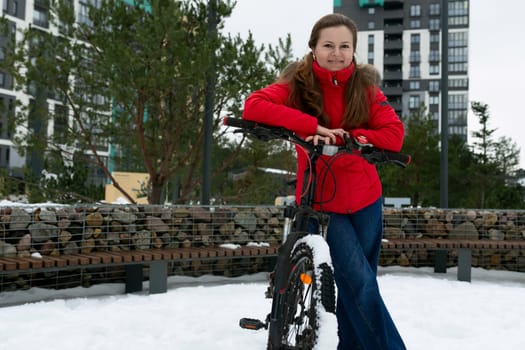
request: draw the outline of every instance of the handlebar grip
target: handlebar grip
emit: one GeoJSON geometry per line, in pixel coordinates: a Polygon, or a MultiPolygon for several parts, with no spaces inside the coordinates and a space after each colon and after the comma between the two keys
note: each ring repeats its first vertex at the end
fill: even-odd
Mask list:
{"type": "Polygon", "coordinates": [[[400,166],[405,167],[410,164],[411,160],[411,156],[409,155],[395,152],[387,151],[383,151],[384,154],[387,161],[394,163],[400,166]]]}
{"type": "Polygon", "coordinates": [[[361,156],[369,162],[373,164],[391,163],[400,166],[404,168],[409,164],[411,160],[411,156],[404,154],[385,150],[374,147],[369,147],[371,148],[361,149],[361,156]]]}
{"type": "Polygon", "coordinates": [[[222,124],[233,127],[238,129],[234,132],[241,132],[245,134],[249,134],[255,137],[260,140],[264,141],[268,141],[278,139],[287,139],[291,138],[293,134],[290,130],[280,127],[267,125],[252,121],[237,118],[233,118],[225,117],[222,124]]]}
{"type": "Polygon", "coordinates": [[[224,117],[223,119],[223,123],[224,125],[238,128],[247,129],[252,129],[257,125],[255,122],[242,119],[238,118],[224,117]]]}

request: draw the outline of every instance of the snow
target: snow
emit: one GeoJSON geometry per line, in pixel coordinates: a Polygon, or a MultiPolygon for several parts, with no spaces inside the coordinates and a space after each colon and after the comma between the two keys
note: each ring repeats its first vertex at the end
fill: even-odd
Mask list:
{"type": "MultiPolygon", "coordinates": [[[[319,321],[319,336],[314,350],[322,350],[334,348],[333,339],[337,338],[337,320],[334,314],[328,313],[322,306],[318,308],[319,312],[317,316],[319,321]]],[[[320,266],[324,263],[333,268],[328,246],[322,236],[318,235],[307,235],[296,242],[294,247],[298,247],[300,244],[305,243],[312,248],[313,262],[315,269],[315,275],[319,277],[322,273],[320,266]]],[[[317,279],[317,300],[320,300],[321,283],[320,279],[317,279]]]]}
{"type": "MultiPolygon", "coordinates": [[[[263,298],[267,285],[264,273],[233,278],[206,276],[197,278],[177,276],[169,278],[167,293],[149,295],[147,291],[148,283],[144,282],[144,293],[124,294],[124,284],[104,284],[91,287],[56,290],[38,288],[22,291],[0,293],[0,350],[36,349],[41,350],[110,350],[117,349],[136,350],[153,349],[157,350],[266,349],[267,330],[251,331],[242,329],[237,325],[241,317],[264,319],[271,309],[271,300],[263,298]]],[[[525,349],[525,273],[472,269],[472,283],[456,281],[457,268],[449,269],[447,274],[434,274],[430,268],[380,267],[378,280],[383,297],[409,350],[473,350],[499,348],[510,349],[525,349]]],[[[335,318],[320,313],[322,334],[317,349],[335,349],[337,345],[335,318]]],[[[321,243],[311,239],[307,242],[314,247],[316,262],[329,261],[329,254],[320,247],[321,243]]],[[[20,206],[27,210],[44,206],[60,206],[55,203],[26,204],[2,200],[0,206],[20,206]]],[[[265,242],[249,242],[250,246],[266,246],[265,242]]],[[[236,250],[236,245],[224,246],[236,250]]]]}
{"type": "Polygon", "coordinates": [[[241,247],[241,245],[237,244],[230,243],[226,243],[224,244],[220,244],[219,246],[220,248],[224,248],[233,250],[237,249],[241,247]]]}
{"type": "MultiPolygon", "coordinates": [[[[88,289],[82,288],[54,291],[33,288],[27,291],[0,293],[0,304],[19,304],[0,309],[0,349],[78,350],[99,349],[155,350],[266,349],[267,330],[249,331],[238,327],[239,318],[246,317],[264,319],[270,309],[271,301],[263,297],[266,286],[265,273],[235,278],[206,276],[197,278],[183,277],[170,277],[168,293],[147,295],[147,291],[134,294],[123,294],[124,286],[120,284],[97,285],[88,289]],[[51,298],[55,300],[34,301],[51,298]]],[[[471,350],[500,348],[509,349],[525,349],[525,273],[472,269],[472,283],[456,281],[456,269],[449,269],[448,274],[434,274],[430,268],[380,268],[378,281],[385,301],[409,349],[424,349],[471,350]]],[[[323,344],[323,349],[336,349],[337,338],[332,337],[328,344],[323,344]]]]}
{"type": "MultiPolygon", "coordinates": [[[[245,245],[248,247],[269,247],[270,245],[269,243],[265,242],[249,242],[245,245]]],[[[220,244],[219,247],[223,248],[230,249],[234,250],[242,247],[240,244],[226,243],[222,244],[220,244]]]]}
{"type": "Polygon", "coordinates": [[[313,254],[314,264],[317,266],[323,263],[327,263],[331,268],[332,265],[330,253],[326,242],[322,236],[318,235],[307,235],[296,242],[295,247],[304,242],[307,243],[310,248],[311,246],[313,250],[313,254]]]}

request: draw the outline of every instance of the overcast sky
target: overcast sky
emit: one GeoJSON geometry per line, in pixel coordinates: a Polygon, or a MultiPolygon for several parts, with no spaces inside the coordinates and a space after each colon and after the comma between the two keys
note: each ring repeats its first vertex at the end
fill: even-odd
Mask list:
{"type": "MultiPolygon", "coordinates": [[[[523,68],[525,64],[525,39],[522,28],[525,11],[525,2],[514,0],[472,0],[470,4],[470,28],[469,69],[470,84],[469,95],[470,101],[480,101],[489,105],[491,118],[488,127],[497,129],[495,134],[497,138],[504,136],[510,137],[521,149],[521,167],[525,169],[525,109],[520,102],[525,99],[525,74],[523,68]]],[[[295,55],[299,57],[308,52],[307,41],[312,26],[318,18],[325,14],[333,12],[333,0],[238,0],[231,18],[226,21],[226,31],[241,34],[244,38],[251,30],[257,43],[276,44],[279,38],[285,38],[287,34],[291,34],[295,55]]],[[[469,141],[471,132],[480,128],[476,117],[469,113],[469,141]]]]}

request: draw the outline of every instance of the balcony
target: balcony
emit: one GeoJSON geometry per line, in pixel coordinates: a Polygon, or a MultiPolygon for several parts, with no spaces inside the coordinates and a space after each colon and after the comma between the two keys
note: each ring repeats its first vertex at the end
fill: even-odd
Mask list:
{"type": "Polygon", "coordinates": [[[383,74],[383,80],[402,80],[402,71],[398,70],[400,71],[385,71],[383,74]]]}
{"type": "Polygon", "coordinates": [[[403,9],[387,10],[385,8],[384,14],[384,18],[387,19],[403,19],[404,15],[403,9]]]}
{"type": "Polygon", "coordinates": [[[403,31],[403,24],[398,23],[396,24],[385,24],[384,29],[384,33],[387,34],[401,34],[403,31]]]}
{"type": "Polygon", "coordinates": [[[387,9],[399,8],[403,8],[404,0],[384,0],[384,8],[387,9]]]}
{"type": "Polygon", "coordinates": [[[383,60],[385,65],[402,65],[402,55],[385,55],[383,60]]]}
{"type": "Polygon", "coordinates": [[[384,49],[387,50],[402,50],[403,46],[403,41],[401,40],[385,40],[384,43],[384,49]]]}
{"type": "Polygon", "coordinates": [[[383,93],[387,96],[401,96],[403,92],[403,88],[400,86],[383,86],[382,89],[383,93]]]}

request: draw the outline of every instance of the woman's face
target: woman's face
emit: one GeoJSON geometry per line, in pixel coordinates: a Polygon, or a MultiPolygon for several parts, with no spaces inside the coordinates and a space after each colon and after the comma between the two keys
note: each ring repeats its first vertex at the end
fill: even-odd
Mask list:
{"type": "Polygon", "coordinates": [[[331,71],[337,71],[350,65],[352,61],[354,53],[353,45],[354,39],[350,30],[345,26],[338,26],[336,27],[329,27],[321,30],[317,44],[313,49],[313,53],[317,62],[321,67],[331,71]]]}

